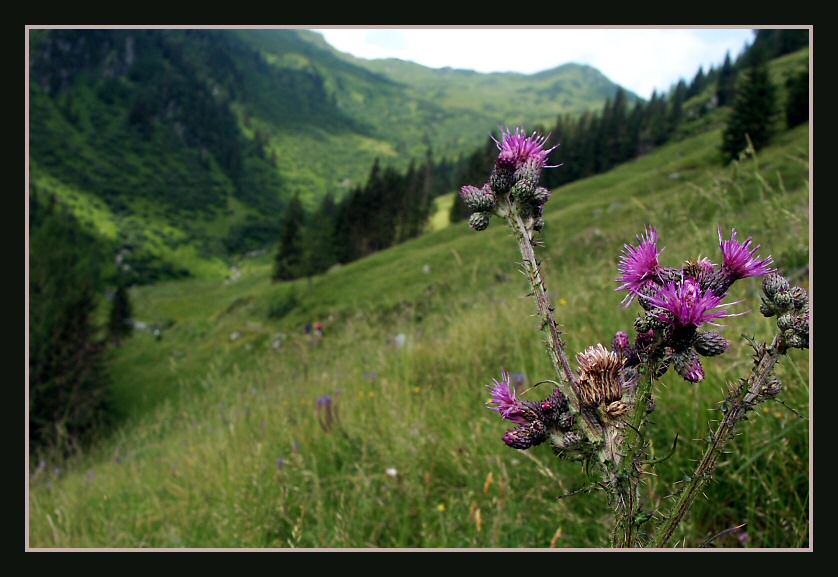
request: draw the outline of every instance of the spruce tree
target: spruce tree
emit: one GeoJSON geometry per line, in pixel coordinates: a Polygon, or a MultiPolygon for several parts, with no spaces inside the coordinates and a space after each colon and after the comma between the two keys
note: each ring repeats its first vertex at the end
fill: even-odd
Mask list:
{"type": "Polygon", "coordinates": [[[723,131],[721,151],[726,162],[736,159],[747,146],[749,139],[754,149],[758,150],[770,143],[776,129],[775,124],[777,119],[778,109],[777,91],[770,78],[767,65],[764,61],[755,58],[750,64],[744,75],[736,92],[734,102],[725,127],[723,131]]]}
{"type": "Polygon", "coordinates": [[[302,233],[305,217],[305,210],[299,197],[296,193],[289,202],[283,220],[282,230],[277,251],[274,262],[274,267],[272,277],[273,282],[284,281],[296,279],[303,274],[303,261],[304,255],[302,233]]]}
{"type": "Polygon", "coordinates": [[[28,339],[29,447],[31,454],[43,451],[62,453],[81,448],[111,421],[110,381],[105,364],[106,348],[95,319],[102,283],[102,268],[106,258],[101,250],[101,243],[83,230],[73,215],[50,199],[43,201],[34,193],[30,198],[28,310],[28,339]]]}
{"type": "Polygon", "coordinates": [[[716,102],[719,107],[728,106],[732,104],[736,89],[736,72],[732,63],[729,52],[728,52],[718,73],[716,93],[716,102]]]}
{"type": "Polygon", "coordinates": [[[129,299],[127,283],[121,277],[114,292],[109,315],[108,328],[108,332],[112,342],[116,345],[120,344],[123,338],[129,337],[132,332],[132,307],[129,299]]]}
{"type": "Polygon", "coordinates": [[[809,121],[809,68],[807,63],[804,69],[789,77],[786,81],[787,95],[785,107],[785,115],[787,126],[790,128],[809,121]]]}

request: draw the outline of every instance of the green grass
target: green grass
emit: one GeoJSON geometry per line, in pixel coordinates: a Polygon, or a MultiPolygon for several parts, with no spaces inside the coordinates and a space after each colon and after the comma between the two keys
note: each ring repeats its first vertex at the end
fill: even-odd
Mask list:
{"type": "MultiPolygon", "coordinates": [[[[83,456],[34,470],[29,488],[29,546],[33,548],[549,548],[607,548],[611,517],[602,491],[558,499],[588,482],[579,466],[555,459],[546,446],[515,452],[500,441],[506,425],[485,407],[488,384],[504,369],[525,374],[530,385],[553,377],[510,232],[495,220],[487,230],[477,234],[461,222],[309,280],[271,284],[271,254],[243,261],[229,281],[216,273],[134,289],[131,294],[136,318],[163,328],[161,340],[140,330],[113,354],[111,368],[122,424],[83,456]],[[339,416],[327,431],[318,424],[317,399],[330,394],[339,416]],[[314,341],[303,333],[304,324],[322,320],[326,337],[314,341]],[[291,299],[283,317],[267,315],[291,299]]],[[[687,258],[718,256],[717,225],[751,236],[793,281],[809,289],[809,131],[805,125],[778,137],[777,144],[738,165],[722,167],[718,159],[719,131],[699,135],[601,175],[557,189],[547,206],[541,253],[547,286],[571,354],[632,327],[635,310],[621,311],[614,281],[619,251],[650,223],[659,229],[663,264],[675,266],[687,258]]],[[[747,522],[748,547],[792,548],[809,547],[810,351],[793,350],[777,371],[786,388],[781,403],[771,403],[745,423],[704,497],[695,502],[672,543],[693,548],[727,529],[747,522]]],[[[668,373],[655,393],[657,406],[648,437],[660,454],[679,436],[676,454],[655,469],[645,509],[665,508],[668,495],[697,457],[726,383],[747,375],[751,356],[741,333],[769,340],[773,323],[758,314],[758,281],[735,284],[732,297],[745,300],[736,310],[753,310],[721,330],[732,342],[730,353],[706,363],[707,380],[693,386],[668,373]]],[[[713,542],[720,547],[742,546],[733,532],[713,542]]]]}

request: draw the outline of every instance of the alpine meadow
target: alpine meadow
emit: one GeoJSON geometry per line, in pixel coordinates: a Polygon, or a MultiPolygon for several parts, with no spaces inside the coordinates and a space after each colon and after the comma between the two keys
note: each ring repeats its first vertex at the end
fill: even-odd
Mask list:
{"type": "Polygon", "coordinates": [[[399,60],[361,60],[334,50],[315,32],[295,29],[255,30],[30,29],[28,34],[26,550],[190,549],[327,550],[767,549],[812,551],[812,512],[811,27],[758,30],[743,51],[651,98],[629,93],[589,66],[569,65],[534,75],[432,69],[399,60]]]}

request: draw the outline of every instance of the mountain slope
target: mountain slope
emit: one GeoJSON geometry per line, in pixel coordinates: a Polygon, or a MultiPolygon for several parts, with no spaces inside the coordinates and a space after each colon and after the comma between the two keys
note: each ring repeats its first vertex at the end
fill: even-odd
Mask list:
{"type": "MultiPolygon", "coordinates": [[[[232,255],[270,246],[278,236],[282,210],[291,197],[298,193],[309,208],[329,192],[339,198],[352,187],[363,184],[376,157],[385,165],[405,169],[412,159],[423,159],[430,148],[436,159],[470,153],[501,123],[546,123],[565,110],[597,109],[618,88],[600,76],[595,83],[578,83],[578,75],[480,75],[389,63],[360,62],[330,48],[319,34],[304,30],[134,30],[44,30],[30,30],[29,151],[32,186],[58,196],[77,211],[82,221],[96,220],[98,228],[109,230],[114,253],[121,250],[130,266],[156,267],[162,276],[218,269],[232,255]],[[496,108],[497,95],[503,94],[504,107],[496,108]],[[95,217],[85,211],[97,205],[95,217]]],[[[146,281],[158,274],[144,274],[146,281]]]]}

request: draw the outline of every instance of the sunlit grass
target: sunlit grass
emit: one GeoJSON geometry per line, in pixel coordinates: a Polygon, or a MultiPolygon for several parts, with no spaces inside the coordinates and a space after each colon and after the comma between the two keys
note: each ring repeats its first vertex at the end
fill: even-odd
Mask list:
{"type": "MultiPolygon", "coordinates": [[[[32,463],[29,508],[29,546],[36,548],[550,548],[608,547],[611,516],[602,491],[560,497],[588,485],[581,466],[557,460],[544,445],[521,453],[500,441],[506,425],[485,408],[489,384],[502,370],[525,374],[529,388],[552,376],[513,240],[497,220],[479,235],[462,222],[314,278],[281,284],[270,283],[270,254],[242,262],[234,279],[211,275],[132,290],[136,318],[163,327],[161,339],[140,330],[113,354],[114,391],[125,418],[119,428],[84,455],[68,462],[32,463]],[[268,318],[270,303],[294,287],[297,303],[285,317],[268,318]],[[325,429],[318,421],[317,399],[329,395],[337,414],[325,429]],[[305,335],[303,325],[318,320],[326,326],[323,340],[305,335]]],[[[610,340],[616,330],[631,330],[634,310],[621,311],[614,280],[619,252],[647,223],[658,226],[666,266],[699,256],[718,257],[717,225],[753,236],[761,255],[774,254],[782,272],[808,288],[809,237],[808,132],[804,126],[742,166],[722,168],[711,161],[720,135],[713,133],[671,146],[606,174],[558,189],[548,203],[541,255],[548,289],[570,351],[610,340]]],[[[809,533],[809,351],[795,350],[781,361],[778,376],[786,386],[780,402],[767,403],[742,426],[729,459],[719,464],[717,480],[694,505],[672,542],[695,548],[723,530],[746,524],[713,542],[721,547],[806,547],[809,533]]],[[[757,314],[759,281],[737,283],[732,297],[753,314],[735,318],[723,332],[732,342],[730,353],[705,364],[707,380],[693,386],[668,373],[655,392],[657,406],[648,435],[657,455],[667,452],[678,434],[677,452],[657,468],[645,509],[665,508],[667,497],[698,456],[727,384],[748,374],[751,353],[740,334],[769,340],[773,323],[757,314]]]]}

